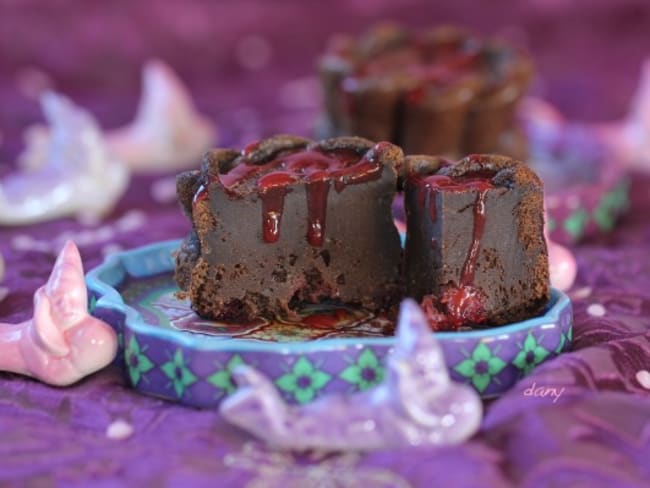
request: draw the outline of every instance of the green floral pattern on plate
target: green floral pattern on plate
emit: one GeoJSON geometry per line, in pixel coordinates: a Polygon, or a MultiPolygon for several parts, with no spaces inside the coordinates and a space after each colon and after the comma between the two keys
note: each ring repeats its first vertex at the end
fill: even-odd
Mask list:
{"type": "Polygon", "coordinates": [[[564,349],[567,342],[567,338],[564,334],[560,334],[560,338],[559,343],[555,350],[554,351],[556,354],[560,354],[564,349]]]}
{"type": "Polygon", "coordinates": [[[131,336],[127,347],[125,350],[125,361],[128,368],[128,373],[133,386],[137,386],[141,378],[155,366],[145,353],[147,348],[147,345],[141,348],[135,336],[131,336]]]}
{"type": "Polygon", "coordinates": [[[537,365],[544,361],[551,352],[539,345],[535,337],[529,332],[524,342],[522,349],[513,360],[513,364],[526,375],[537,365]]]}
{"type": "Polygon", "coordinates": [[[356,362],[345,368],[339,376],[343,380],[356,386],[359,391],[365,390],[383,381],[384,375],[384,369],[380,363],[375,353],[370,348],[365,348],[358,357],[356,362]]]}
{"type": "Polygon", "coordinates": [[[572,327],[569,327],[566,333],[566,334],[561,333],[560,336],[560,340],[558,345],[554,352],[556,353],[554,354],[559,354],[564,351],[567,345],[571,343],[572,339],[572,327]]]}
{"type": "Polygon", "coordinates": [[[331,375],[316,368],[308,358],[301,356],[294,364],[291,371],[279,377],[276,381],[276,385],[283,391],[291,395],[298,403],[303,404],[312,400],[316,395],[331,379],[331,375]]]}
{"type": "Polygon", "coordinates": [[[186,365],[183,357],[183,353],[181,349],[177,349],[172,359],[161,366],[161,368],[165,375],[169,378],[178,398],[182,398],[185,391],[188,387],[195,383],[198,379],[186,365]]]}
{"type": "Polygon", "coordinates": [[[246,364],[239,354],[234,354],[229,360],[224,368],[214,373],[207,378],[207,381],[219,389],[224,391],[226,394],[230,394],[236,390],[236,386],[232,380],[232,371],[238,366],[246,364]]]}
{"type": "Polygon", "coordinates": [[[458,373],[464,377],[469,379],[476,389],[480,392],[484,392],[494,377],[498,374],[506,367],[507,363],[495,355],[485,343],[481,342],[474,349],[470,357],[462,361],[452,368],[458,373]]]}

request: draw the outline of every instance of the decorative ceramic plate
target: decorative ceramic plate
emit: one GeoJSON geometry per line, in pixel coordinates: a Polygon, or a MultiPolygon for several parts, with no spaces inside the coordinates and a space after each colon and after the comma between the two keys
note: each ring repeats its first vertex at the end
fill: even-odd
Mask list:
{"type": "MultiPolygon", "coordinates": [[[[329,305],[312,306],[304,309],[299,323],[275,322],[260,319],[250,323],[224,324],[203,320],[191,311],[189,301],[179,299],[174,295],[178,289],[173,280],[173,252],[179,247],[180,241],[168,241],[113,255],[87,275],[91,313],[115,327],[119,337],[118,361],[134,388],[141,392],[194,406],[214,407],[235,388],[231,378],[232,367],[242,363],[253,365],[272,379],[289,402],[307,403],[317,396],[330,393],[363,390],[382,380],[384,358],[392,347],[394,324],[386,318],[358,309],[329,305]]],[[[496,328],[459,332],[438,333],[452,378],[457,381],[470,383],[485,397],[499,395],[538,364],[557,355],[568,348],[571,342],[572,312],[570,300],[561,292],[553,290],[551,301],[543,316],[496,328]]]]}
{"type": "Polygon", "coordinates": [[[561,126],[546,127],[542,125],[529,127],[528,131],[530,155],[529,162],[544,182],[548,229],[553,240],[560,243],[569,244],[602,233],[607,233],[613,230],[618,219],[628,207],[629,193],[629,181],[621,163],[612,156],[604,143],[597,138],[597,133],[577,125],[566,124],[561,126]]]}

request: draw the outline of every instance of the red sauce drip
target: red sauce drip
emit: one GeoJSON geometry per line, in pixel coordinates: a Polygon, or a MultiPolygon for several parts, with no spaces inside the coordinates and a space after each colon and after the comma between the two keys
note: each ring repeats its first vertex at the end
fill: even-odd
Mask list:
{"type": "Polygon", "coordinates": [[[308,215],[308,222],[307,239],[310,244],[315,247],[319,247],[323,245],[326,220],[326,215],[327,197],[329,192],[330,182],[326,179],[319,179],[307,183],[306,189],[307,193],[308,215]]]}
{"type": "Polygon", "coordinates": [[[274,243],[279,239],[280,233],[280,226],[283,212],[284,198],[288,190],[286,187],[275,187],[270,189],[261,195],[262,199],[262,213],[263,219],[262,224],[264,241],[268,243],[274,243]]]}
{"type": "Polygon", "coordinates": [[[462,286],[470,286],[473,284],[477,259],[480,246],[480,242],[483,235],[485,224],[485,200],[488,190],[493,186],[489,183],[486,184],[484,183],[475,187],[477,190],[477,195],[473,210],[474,214],[474,221],[472,238],[472,242],[462,270],[460,280],[462,286]]]}
{"type": "Polygon", "coordinates": [[[418,197],[422,208],[427,194],[429,199],[430,218],[435,221],[435,200],[437,191],[441,190],[450,191],[458,191],[475,190],[477,194],[473,210],[473,224],[472,241],[464,263],[458,285],[448,287],[442,294],[440,298],[430,295],[423,297],[422,305],[426,312],[431,327],[435,330],[456,329],[462,325],[483,323],[487,318],[483,304],[483,292],[474,286],[474,280],[481,240],[484,232],[485,222],[485,200],[489,189],[494,188],[488,176],[472,176],[452,178],[444,175],[433,175],[415,180],[419,192],[418,197]]]}
{"type": "Polygon", "coordinates": [[[288,185],[297,179],[289,173],[278,172],[268,174],[260,178],[257,185],[260,189],[260,196],[262,201],[263,237],[264,241],[268,243],[274,243],[279,239],[280,233],[280,227],[283,211],[284,203],[284,199],[289,190],[288,185]]]}
{"type": "Polygon", "coordinates": [[[263,236],[266,243],[278,242],[285,197],[291,183],[302,182],[306,184],[308,213],[307,241],[314,247],[322,246],[324,239],[326,218],[327,198],[331,180],[337,192],[341,192],[348,185],[361,183],[377,179],[382,175],[383,167],[377,160],[377,154],[391,144],[378,142],[363,158],[351,150],[339,150],[326,153],[318,150],[302,150],[279,157],[263,165],[255,165],[242,162],[225,174],[217,175],[226,190],[233,194],[235,186],[256,178],[255,185],[260,194],[263,208],[263,236]]]}

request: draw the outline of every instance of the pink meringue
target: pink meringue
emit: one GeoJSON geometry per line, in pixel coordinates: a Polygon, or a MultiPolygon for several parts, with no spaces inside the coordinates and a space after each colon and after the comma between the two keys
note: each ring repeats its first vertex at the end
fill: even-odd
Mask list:
{"type": "Polygon", "coordinates": [[[46,383],[59,386],[69,385],[106,366],[114,359],[117,349],[117,338],[113,329],[106,323],[89,315],[86,288],[82,263],[78,249],[72,241],[68,241],[58,257],[47,283],[34,293],[34,318],[18,324],[0,323],[0,370],[31,376],[46,383]]]}
{"type": "Polygon", "coordinates": [[[194,165],[213,144],[216,133],[215,125],[196,111],[189,93],[172,69],[160,60],[148,61],[143,70],[142,94],[136,117],[130,125],[107,133],[108,143],[112,151],[134,171],[166,170],[179,169],[194,165]]]}

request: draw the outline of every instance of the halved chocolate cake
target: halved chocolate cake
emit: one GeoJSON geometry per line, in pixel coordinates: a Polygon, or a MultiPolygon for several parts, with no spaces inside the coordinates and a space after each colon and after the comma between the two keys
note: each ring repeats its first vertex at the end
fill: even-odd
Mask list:
{"type": "Polygon", "coordinates": [[[320,75],[324,98],[326,125],[325,132],[331,135],[352,134],[375,140],[389,140],[401,146],[407,154],[444,154],[456,157],[462,154],[496,152],[523,157],[525,144],[514,124],[514,111],[532,77],[532,64],[527,56],[510,45],[494,41],[485,41],[456,28],[444,27],[420,33],[414,33],[393,25],[380,25],[358,40],[340,36],[334,39],[320,62],[320,75]]]}
{"type": "Polygon", "coordinates": [[[362,138],[344,137],[315,142],[295,136],[275,136],[248,146],[241,152],[228,149],[213,150],[206,155],[201,170],[183,173],[178,177],[177,188],[180,201],[194,228],[177,255],[176,281],[181,289],[189,294],[193,309],[202,317],[227,320],[249,320],[258,316],[292,316],[302,304],[333,300],[346,304],[356,304],[374,311],[387,309],[398,303],[403,294],[401,277],[402,253],[398,233],[392,221],[391,204],[396,190],[397,168],[402,165],[403,154],[400,148],[385,142],[375,144],[362,138]]]}
{"type": "Polygon", "coordinates": [[[550,297],[548,256],[543,231],[543,186],[536,174],[524,164],[504,156],[488,155],[470,155],[455,164],[440,158],[421,156],[407,157],[404,166],[405,205],[408,229],[405,250],[405,282],[407,294],[422,302],[434,330],[450,330],[469,325],[497,325],[514,322],[535,316],[546,306],[550,297]]]}

